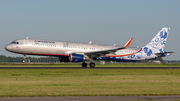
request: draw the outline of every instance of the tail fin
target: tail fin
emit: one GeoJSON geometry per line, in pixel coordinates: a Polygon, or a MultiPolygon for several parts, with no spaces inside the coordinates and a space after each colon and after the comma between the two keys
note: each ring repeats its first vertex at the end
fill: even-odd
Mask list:
{"type": "Polygon", "coordinates": [[[163,53],[164,51],[165,44],[167,39],[170,28],[164,28],[166,27],[162,28],[159,32],[151,41],[152,42],[150,42],[145,46],[142,48],[147,55],[148,56],[149,56],[153,53],[163,53]]]}

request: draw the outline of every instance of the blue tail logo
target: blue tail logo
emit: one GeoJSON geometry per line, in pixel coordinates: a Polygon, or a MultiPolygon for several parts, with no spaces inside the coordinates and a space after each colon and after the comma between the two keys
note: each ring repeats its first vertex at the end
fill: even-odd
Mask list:
{"type": "Polygon", "coordinates": [[[152,54],[152,50],[150,48],[148,52],[148,48],[146,47],[144,47],[144,52],[148,55],[146,56],[150,56],[152,54]]]}
{"type": "Polygon", "coordinates": [[[163,36],[163,31],[161,31],[159,36],[162,38],[166,39],[167,37],[167,33],[165,32],[163,36]]]}

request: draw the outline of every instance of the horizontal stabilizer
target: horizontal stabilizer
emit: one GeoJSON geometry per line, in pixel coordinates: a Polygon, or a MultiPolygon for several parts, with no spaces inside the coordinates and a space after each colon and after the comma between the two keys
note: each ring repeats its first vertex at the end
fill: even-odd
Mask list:
{"type": "Polygon", "coordinates": [[[170,53],[175,53],[173,52],[164,52],[162,53],[155,53],[155,55],[162,55],[170,53]]]}

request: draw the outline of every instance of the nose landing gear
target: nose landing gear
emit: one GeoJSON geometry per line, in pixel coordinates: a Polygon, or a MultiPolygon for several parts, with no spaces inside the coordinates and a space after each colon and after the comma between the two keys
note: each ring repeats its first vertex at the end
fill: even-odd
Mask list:
{"type": "Polygon", "coordinates": [[[24,53],[23,61],[21,62],[25,63],[25,61],[26,55],[24,53]]]}

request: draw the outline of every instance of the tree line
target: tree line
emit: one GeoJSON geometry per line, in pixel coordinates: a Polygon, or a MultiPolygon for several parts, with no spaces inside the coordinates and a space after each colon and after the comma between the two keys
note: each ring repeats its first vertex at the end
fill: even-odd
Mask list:
{"type": "MultiPolygon", "coordinates": [[[[54,63],[52,62],[56,63],[54,62],[59,62],[59,58],[57,57],[26,57],[26,62],[38,62],[36,63],[40,62],[49,63],[54,63]]],[[[17,62],[21,62],[25,59],[22,57],[15,57],[7,56],[9,57],[2,55],[0,55],[0,62],[15,62],[13,63],[17,62]]]]}

